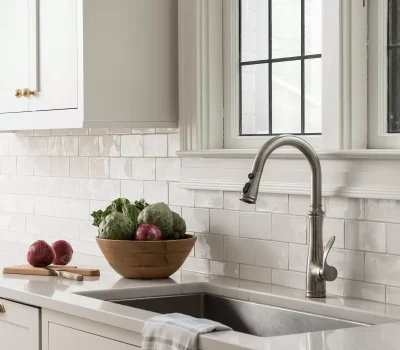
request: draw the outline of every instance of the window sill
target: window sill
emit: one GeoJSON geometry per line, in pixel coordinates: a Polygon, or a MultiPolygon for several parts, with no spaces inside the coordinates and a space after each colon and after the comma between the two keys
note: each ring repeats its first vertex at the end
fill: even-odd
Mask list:
{"type": "MultiPolygon", "coordinates": [[[[400,159],[400,150],[386,150],[370,149],[372,150],[317,151],[321,161],[323,177],[323,195],[344,197],[359,198],[389,199],[400,200],[400,183],[398,174],[400,173],[400,162],[394,162],[400,159]]],[[[257,150],[227,150],[193,151],[178,152],[178,156],[182,158],[180,187],[185,189],[231,191],[240,192],[251,169],[257,150]]],[[[260,192],[306,195],[310,194],[310,172],[308,163],[299,151],[291,149],[282,149],[274,152],[266,165],[260,186],[260,192]]]]}

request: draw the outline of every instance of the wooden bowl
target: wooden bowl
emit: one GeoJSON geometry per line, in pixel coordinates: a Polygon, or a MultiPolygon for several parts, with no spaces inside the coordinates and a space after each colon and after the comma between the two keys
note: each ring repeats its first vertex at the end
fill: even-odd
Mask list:
{"type": "Polygon", "coordinates": [[[167,278],[177,271],[182,265],[191,251],[197,238],[196,236],[186,235],[186,238],[180,240],[160,241],[132,241],[110,240],[96,238],[98,244],[103,254],[110,265],[117,273],[126,278],[133,279],[156,279],[167,278]]]}

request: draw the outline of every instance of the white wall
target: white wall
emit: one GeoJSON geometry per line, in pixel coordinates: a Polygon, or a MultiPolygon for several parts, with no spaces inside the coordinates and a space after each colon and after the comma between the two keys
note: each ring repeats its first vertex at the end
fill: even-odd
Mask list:
{"type": "MultiPolygon", "coordinates": [[[[122,196],[133,200],[143,197],[149,202],[164,201],[183,216],[190,231],[199,236],[194,250],[184,265],[184,269],[203,273],[272,283],[301,289],[305,289],[305,273],[307,253],[306,218],[310,199],[306,196],[262,194],[256,207],[239,202],[239,193],[229,192],[179,190],[178,185],[181,161],[175,154],[179,147],[179,135],[176,130],[80,129],[30,132],[0,135],[0,195],[1,201],[0,224],[0,266],[26,263],[25,254],[30,244],[37,239],[44,239],[50,242],[61,238],[71,241],[75,252],[72,264],[110,269],[95,242],[96,228],[91,225],[90,212],[108,205],[109,201],[122,196]]],[[[339,271],[339,280],[328,284],[328,291],[335,294],[400,304],[400,202],[394,201],[335,198],[325,198],[325,240],[335,234],[337,239],[329,260],[339,271]]]]}

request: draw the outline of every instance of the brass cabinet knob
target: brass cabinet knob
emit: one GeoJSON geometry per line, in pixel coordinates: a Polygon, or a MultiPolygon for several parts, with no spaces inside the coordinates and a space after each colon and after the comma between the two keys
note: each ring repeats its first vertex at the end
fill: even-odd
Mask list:
{"type": "Polygon", "coordinates": [[[3,303],[0,303],[0,313],[5,313],[6,312],[5,307],[3,303]]]}
{"type": "Polygon", "coordinates": [[[23,93],[21,89],[17,89],[16,91],[15,89],[15,97],[17,98],[21,98],[23,94],[23,93]]]}
{"type": "Polygon", "coordinates": [[[26,88],[22,90],[22,95],[25,97],[29,97],[33,95],[34,95],[34,91],[31,90],[27,88],[26,88]]]}

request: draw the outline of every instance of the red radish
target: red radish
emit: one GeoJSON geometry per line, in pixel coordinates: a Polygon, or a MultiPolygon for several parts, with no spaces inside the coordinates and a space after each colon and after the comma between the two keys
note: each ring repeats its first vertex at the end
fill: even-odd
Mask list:
{"type": "Polygon", "coordinates": [[[29,264],[35,267],[46,267],[52,263],[56,256],[54,249],[47,243],[43,240],[39,240],[32,244],[29,249],[27,255],[27,260],[29,264]]]}
{"type": "Polygon", "coordinates": [[[52,263],[55,265],[66,265],[71,261],[73,253],[73,251],[72,247],[67,241],[63,240],[58,240],[60,241],[57,241],[52,244],[52,248],[54,249],[56,256],[52,263]]]}
{"type": "Polygon", "coordinates": [[[136,231],[136,240],[139,241],[157,241],[162,240],[162,234],[159,228],[156,225],[144,223],[140,225],[139,225],[136,231]]]}

